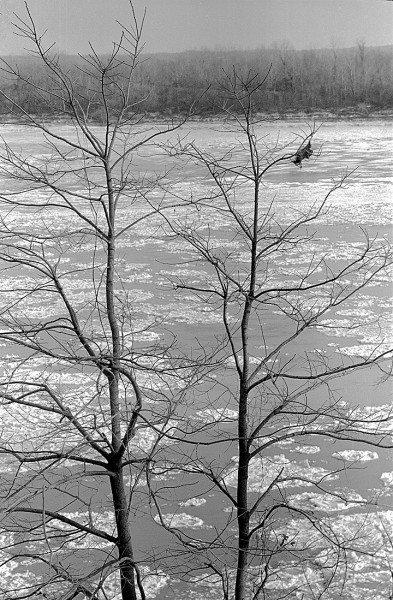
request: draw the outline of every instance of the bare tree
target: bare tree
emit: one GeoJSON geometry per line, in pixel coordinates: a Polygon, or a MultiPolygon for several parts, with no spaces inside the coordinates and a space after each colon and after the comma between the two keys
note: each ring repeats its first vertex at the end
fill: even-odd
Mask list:
{"type": "MultiPolygon", "coordinates": [[[[211,337],[205,336],[199,343],[204,351],[202,362],[214,356],[216,369],[186,391],[189,409],[169,434],[173,444],[166,449],[166,474],[173,472],[174,484],[149,481],[156,520],[174,535],[173,553],[166,566],[173,569],[173,556],[178,556],[176,576],[193,585],[207,586],[209,597],[240,600],[271,598],[340,598],[352,589],[351,566],[357,553],[381,558],[379,542],[364,543],[363,532],[370,532],[366,514],[353,515],[346,526],[342,517],[332,518],[330,511],[367,506],[367,500],[336,482],[341,471],[350,469],[349,459],[341,470],[311,460],[317,444],[332,440],[348,441],[363,448],[391,448],[392,410],[378,405],[366,409],[342,395],[335,383],[361,369],[370,369],[384,378],[390,375],[391,350],[381,337],[363,356],[345,356],[313,348],[311,335],[319,328],[331,328],[336,311],[351,304],[368,285],[383,279],[392,263],[392,250],[386,240],[371,237],[361,229],[362,241],[337,262],[331,250],[316,250],[315,241],[322,218],[328,214],[334,194],[343,189],[351,174],[346,172],[321,198],[305,200],[300,206],[287,199],[285,205],[269,190],[268,181],[301,157],[310,159],[317,128],[289,142],[268,143],[263,124],[253,110],[253,97],[265,82],[252,72],[243,77],[236,70],[225,85],[227,123],[220,125],[237,144],[214,152],[191,141],[173,146],[171,152],[194,165],[201,180],[210,178],[204,195],[193,194],[194,212],[190,204],[186,217],[165,219],[174,239],[189,249],[183,265],[198,266],[201,275],[171,277],[175,290],[190,296],[219,322],[211,337]],[[200,526],[197,536],[181,531],[182,514],[166,511],[176,489],[197,490],[196,498],[183,501],[180,505],[195,506],[210,493],[229,505],[226,513],[200,526]],[[282,453],[284,448],[312,455],[308,460],[291,461],[282,453]]],[[[359,329],[362,317],[344,323],[348,331],[359,329]]]]}
{"type": "Polygon", "coordinates": [[[168,203],[153,191],[164,172],[154,154],[155,141],[180,127],[180,121],[163,125],[144,125],[143,100],[133,96],[133,80],[140,64],[142,26],[130,2],[131,27],[123,27],[108,56],[99,56],[92,47],[89,55],[81,58],[77,71],[67,69],[36,28],[28,7],[26,20],[17,19],[17,32],[34,46],[32,53],[45,68],[45,75],[39,81],[3,60],[3,75],[21,81],[39,101],[58,113],[58,123],[28,113],[14,98],[2,92],[36,150],[29,156],[2,139],[0,158],[2,179],[0,235],[0,262],[3,278],[0,337],[6,347],[0,385],[2,435],[0,450],[7,474],[1,480],[2,531],[1,568],[5,580],[2,598],[110,598],[121,592],[123,600],[146,598],[144,580],[149,571],[138,566],[131,529],[145,501],[140,481],[171,418],[171,406],[158,396],[167,386],[176,387],[176,368],[166,366],[171,350],[151,328],[156,323],[139,317],[134,303],[141,300],[124,274],[127,266],[125,249],[132,233],[147,222],[156,227],[152,218],[168,209],[168,203]],[[154,197],[154,212],[143,198],[154,197]]]}

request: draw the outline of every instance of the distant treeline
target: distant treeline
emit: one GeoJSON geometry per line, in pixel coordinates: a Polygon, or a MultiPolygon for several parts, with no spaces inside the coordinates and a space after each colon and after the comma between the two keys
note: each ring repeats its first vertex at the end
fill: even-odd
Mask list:
{"type": "MultiPolygon", "coordinates": [[[[263,76],[270,68],[269,75],[265,83],[254,97],[255,109],[262,112],[309,111],[323,109],[336,111],[350,107],[359,107],[363,110],[393,108],[393,58],[392,47],[367,47],[361,42],[356,47],[345,49],[304,50],[296,51],[285,45],[249,51],[214,51],[208,50],[190,51],[174,54],[156,54],[142,57],[133,77],[133,99],[136,104],[136,110],[163,115],[185,113],[196,100],[199,114],[217,113],[225,101],[224,78],[235,68],[244,78],[249,71],[258,72],[263,76]]],[[[19,68],[20,77],[0,73],[0,88],[26,110],[38,114],[55,114],[62,110],[61,100],[54,95],[50,96],[33,91],[23,78],[32,79],[36,85],[44,88],[54,86],[49,74],[37,59],[31,56],[9,58],[8,63],[19,68]]],[[[61,56],[60,63],[80,93],[82,101],[88,103],[92,95],[86,92],[92,89],[89,74],[84,67],[81,57],[61,56]]],[[[0,97],[0,113],[11,112],[11,105],[4,97],[0,97]]],[[[100,121],[100,105],[92,103],[90,113],[100,121]]],[[[112,102],[116,102],[115,89],[112,102]]]]}

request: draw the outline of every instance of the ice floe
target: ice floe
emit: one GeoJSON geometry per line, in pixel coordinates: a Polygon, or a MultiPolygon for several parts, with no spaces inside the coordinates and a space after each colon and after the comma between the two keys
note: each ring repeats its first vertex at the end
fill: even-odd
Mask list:
{"type": "Polygon", "coordinates": [[[375,460],[379,458],[378,453],[374,451],[364,450],[342,450],[332,454],[333,457],[344,461],[357,462],[366,462],[371,460],[375,460]]]}
{"type": "MultiPolygon", "coordinates": [[[[162,515],[162,519],[164,523],[167,527],[176,528],[199,529],[209,529],[213,527],[206,524],[201,518],[190,515],[186,513],[167,513],[162,515]]],[[[157,523],[161,522],[160,516],[156,515],[154,519],[157,523]]]]}

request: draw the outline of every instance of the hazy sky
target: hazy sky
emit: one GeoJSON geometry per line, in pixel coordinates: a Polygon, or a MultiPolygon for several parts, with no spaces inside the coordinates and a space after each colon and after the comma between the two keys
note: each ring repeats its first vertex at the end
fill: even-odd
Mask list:
{"type": "MultiPolygon", "coordinates": [[[[337,47],[350,46],[361,40],[368,45],[384,45],[393,43],[393,2],[388,0],[134,0],[133,4],[138,15],[142,15],[146,6],[147,12],[144,34],[146,52],[173,51],[207,48],[255,48],[285,41],[297,48],[329,47],[334,43],[337,47]]],[[[28,4],[40,31],[48,29],[47,41],[56,41],[59,49],[69,53],[84,52],[88,50],[87,41],[91,41],[99,53],[108,50],[112,40],[117,37],[119,30],[116,20],[129,23],[129,0],[29,0],[28,4]]],[[[23,0],[0,0],[0,54],[21,53],[23,46],[22,40],[12,33],[13,11],[22,16],[26,15],[23,0]]]]}

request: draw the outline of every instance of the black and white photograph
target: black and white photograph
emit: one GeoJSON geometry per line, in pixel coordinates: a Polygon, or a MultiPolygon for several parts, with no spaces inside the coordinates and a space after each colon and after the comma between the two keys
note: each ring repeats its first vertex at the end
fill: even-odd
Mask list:
{"type": "Polygon", "coordinates": [[[0,0],[0,600],[393,600],[393,1],[385,0],[0,0]]]}

